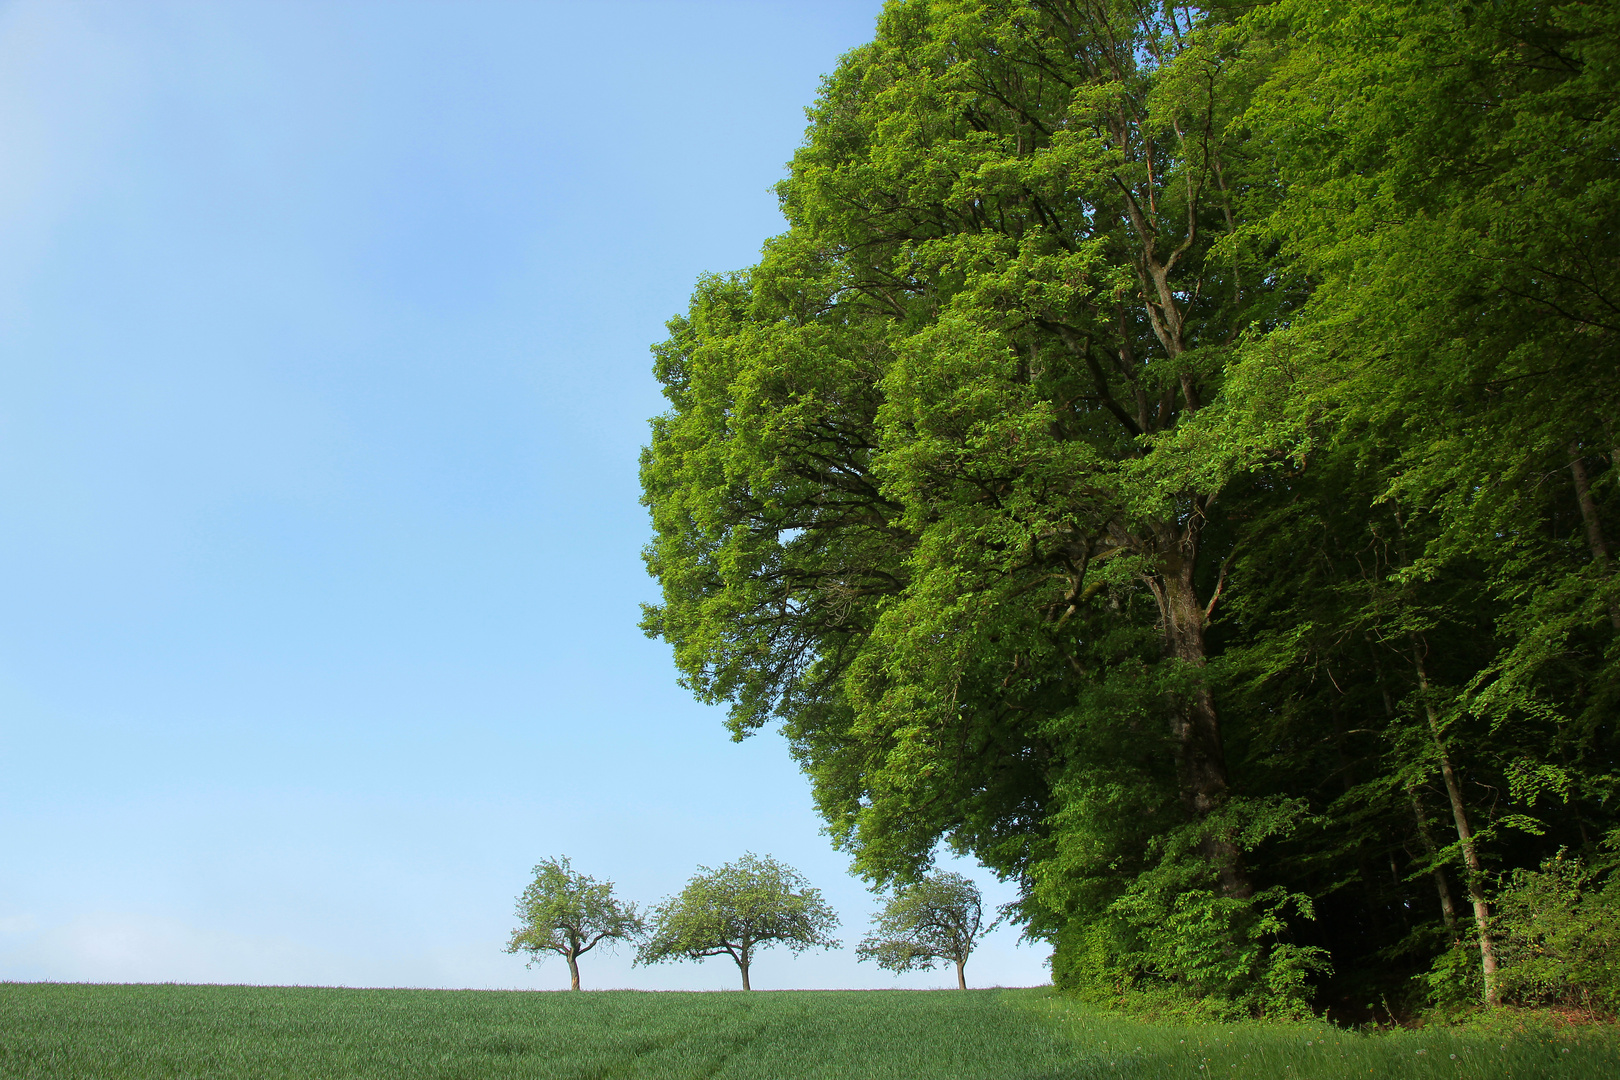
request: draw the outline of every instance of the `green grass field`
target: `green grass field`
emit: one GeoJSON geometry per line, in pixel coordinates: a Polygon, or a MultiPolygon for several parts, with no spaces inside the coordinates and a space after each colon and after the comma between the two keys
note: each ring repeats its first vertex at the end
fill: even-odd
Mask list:
{"type": "Polygon", "coordinates": [[[1609,1028],[1554,1035],[1544,1030],[1506,1036],[1433,1029],[1364,1036],[1320,1024],[1181,1025],[1149,1023],[1091,1010],[1041,990],[702,993],[425,991],[151,985],[123,986],[0,983],[0,1077],[123,1078],[591,1078],[841,1078],[1061,1080],[1092,1077],[1479,1078],[1567,1077],[1612,1080],[1620,1076],[1620,1038],[1609,1028]]]}

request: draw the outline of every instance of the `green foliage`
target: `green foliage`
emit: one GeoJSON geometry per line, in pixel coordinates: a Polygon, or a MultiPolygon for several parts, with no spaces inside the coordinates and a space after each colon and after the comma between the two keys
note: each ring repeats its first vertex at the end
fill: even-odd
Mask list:
{"type": "Polygon", "coordinates": [[[580,989],[577,958],[605,941],[610,945],[619,940],[632,939],[644,932],[644,923],[634,904],[624,903],[613,896],[613,882],[596,880],[573,870],[568,857],[543,860],[534,870],[535,877],[518,899],[517,912],[521,925],[513,931],[505,951],[509,953],[528,952],[534,964],[548,951],[563,956],[569,965],[573,990],[580,989]]]}
{"type": "Polygon", "coordinates": [[[1079,918],[1059,936],[1053,960],[1054,984],[1097,1004],[1124,998],[1129,990],[1146,995],[1148,1002],[1176,1001],[1200,1016],[1231,1017],[1249,1014],[1298,1017],[1308,1012],[1312,977],[1330,968],[1325,949],[1286,942],[1289,909],[1305,920],[1315,917],[1310,897],[1275,886],[1246,897],[1223,894],[1213,866],[1200,852],[1213,833],[1237,833],[1247,849],[1272,836],[1293,830],[1299,806],[1233,802],[1204,822],[1186,826],[1151,842],[1155,863],[1099,914],[1079,918]]]}
{"type": "MultiPolygon", "coordinates": [[[[1606,541],[1616,524],[1612,425],[1620,402],[1613,299],[1620,294],[1620,266],[1603,254],[1616,225],[1620,174],[1612,150],[1620,119],[1616,82],[1616,13],[1611,6],[1510,0],[1487,7],[1444,3],[1269,4],[1244,21],[1248,32],[1281,45],[1275,70],[1257,91],[1244,121],[1274,152],[1286,193],[1249,226],[1315,282],[1308,302],[1285,331],[1251,337],[1235,355],[1227,385],[1250,388],[1287,370],[1294,393],[1229,397],[1227,414],[1188,447],[1232,443],[1308,464],[1320,483],[1290,478],[1292,553],[1272,544],[1265,571],[1294,595],[1285,605],[1240,598],[1248,634],[1236,655],[1264,680],[1251,699],[1278,719],[1279,696],[1299,718],[1331,717],[1333,770],[1359,776],[1329,808],[1344,882],[1368,879],[1380,832],[1406,802],[1420,834],[1404,845],[1414,883],[1426,874],[1444,883],[1448,863],[1483,902],[1489,863],[1522,870],[1612,824],[1619,613],[1606,541]],[[1433,840],[1421,804],[1452,802],[1433,840]],[[1433,781],[1444,760],[1468,777],[1451,791],[1433,781]],[[1448,818],[1472,820],[1475,867],[1459,826],[1446,841],[1448,818]]],[[[1472,935],[1472,944],[1443,951],[1427,977],[1438,1001],[1480,990],[1478,926],[1389,942],[1382,955],[1472,935]]],[[[1272,772],[1299,767],[1283,742],[1272,772]]],[[[1272,721],[1271,746],[1289,729],[1272,721]]]]}
{"type": "MultiPolygon", "coordinates": [[[[1099,998],[1160,991],[1240,1014],[1399,997],[1422,972],[1448,995],[1512,993],[1517,931],[1504,921],[1503,987],[1485,987],[1492,882],[1538,866],[1564,847],[1589,861],[1620,807],[1620,580],[1610,547],[1620,530],[1620,160],[1620,8],[1561,0],[1269,2],[1196,9],[1058,0],[893,0],[874,36],[828,76],[780,197],[790,226],[745,273],[703,280],[656,356],[670,411],[655,420],[641,478],[656,533],[646,557],[664,592],[642,625],[671,644],[685,684],[705,701],[729,703],[734,736],[779,721],[835,841],[876,885],[916,882],[943,844],[1024,885],[1015,912],[1029,934],[1056,943],[1055,978],[1099,998]]],[[[1588,893],[1548,887],[1545,900],[1573,914],[1588,893]]]]}
{"type": "Polygon", "coordinates": [[[1504,998],[1525,1005],[1576,1005],[1612,1013],[1620,1010],[1620,871],[1620,863],[1611,855],[1602,866],[1591,866],[1561,853],[1534,870],[1517,868],[1496,902],[1497,928],[1502,940],[1504,998]]]}
{"type": "MultiPolygon", "coordinates": [[[[1187,517],[1195,496],[1156,488],[1136,436],[1171,429],[1213,393],[1219,346],[1263,299],[1224,282],[1242,258],[1206,259],[1226,220],[1211,172],[1219,145],[1206,79],[1167,84],[1151,122],[1139,117],[1156,92],[1150,75],[1182,47],[1183,23],[1142,25],[1125,4],[1082,17],[1063,5],[892,3],[871,46],[853,52],[828,80],[780,198],[792,226],[746,274],[704,280],[656,356],[671,411],[656,420],[641,477],[657,534],[646,555],[664,595],[642,625],[672,643],[684,682],[706,701],[729,701],[734,735],[780,717],[836,839],[876,883],[919,874],[944,835],[1006,873],[1022,872],[1030,857],[1016,831],[1045,800],[1048,721],[1087,688],[1093,650],[1158,618],[1178,644],[1135,649],[1134,661],[1202,664],[1196,629],[1185,622],[1200,513],[1187,517]],[[1199,158],[1161,175],[1152,160],[1177,161],[1177,146],[1199,158]]],[[[1212,806],[1224,796],[1215,722],[1194,678],[1172,710],[1202,712],[1184,731],[1187,799],[1212,806]]]]}
{"type": "Polygon", "coordinates": [[[928,875],[911,884],[900,886],[874,917],[874,929],[856,948],[861,961],[872,960],[885,969],[898,972],[929,969],[943,962],[955,963],[960,989],[967,989],[963,969],[978,939],[994,926],[983,921],[982,898],[977,886],[966,876],[943,870],[928,875]]]}
{"type": "Polygon", "coordinates": [[[1471,935],[1456,941],[1435,957],[1429,969],[1419,976],[1428,1000],[1427,1004],[1433,1008],[1435,1016],[1452,1021],[1465,1018],[1478,1009],[1482,998],[1483,979],[1476,936],[1471,935]]]}
{"type": "Polygon", "coordinates": [[[1057,931],[1050,963],[1054,987],[1074,995],[1080,1000],[1092,1005],[1115,1005],[1125,1000],[1128,992],[1134,989],[1135,975],[1122,959],[1127,947],[1117,936],[1115,923],[1105,919],[1082,920],[1076,918],[1057,931]]]}
{"type": "Polygon", "coordinates": [[[702,866],[681,892],[658,905],[651,914],[651,930],[638,951],[636,963],[649,964],[678,959],[698,960],[715,955],[729,955],[739,967],[744,990],[750,989],[749,970],[756,948],[784,945],[795,954],[810,948],[839,948],[839,942],[830,935],[839,920],[817,891],[800,873],[770,857],[746,853],[739,859],[713,870],[702,866]]]}

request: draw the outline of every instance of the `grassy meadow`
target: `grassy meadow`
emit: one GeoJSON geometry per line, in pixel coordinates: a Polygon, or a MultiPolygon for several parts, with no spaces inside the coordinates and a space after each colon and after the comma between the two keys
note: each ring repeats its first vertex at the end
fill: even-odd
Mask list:
{"type": "Polygon", "coordinates": [[[1096,1077],[1481,1078],[1565,1077],[1610,1080],[1620,1075],[1620,1039],[1612,1028],[1530,1029],[1513,1033],[1435,1029],[1364,1035],[1321,1024],[1154,1024],[1093,1010],[1043,990],[727,992],[702,993],[429,991],[162,985],[0,984],[0,1077],[121,1078],[479,1078],[769,1078],[1064,1080],[1096,1077]]]}

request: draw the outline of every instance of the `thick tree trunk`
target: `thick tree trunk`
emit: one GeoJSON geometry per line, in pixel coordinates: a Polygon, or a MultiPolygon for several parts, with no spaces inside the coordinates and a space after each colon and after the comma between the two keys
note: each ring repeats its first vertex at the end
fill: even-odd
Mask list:
{"type": "Polygon", "coordinates": [[[741,974],[742,987],[743,991],[751,991],[750,978],[750,965],[751,961],[748,948],[744,947],[735,957],[741,974]]]}
{"type": "Polygon", "coordinates": [[[1414,662],[1432,741],[1437,754],[1448,795],[1467,872],[1467,886],[1474,913],[1479,940],[1486,1005],[1494,1007],[1499,1003],[1496,975],[1498,966],[1490,924],[1490,913],[1484,890],[1484,870],[1471,830],[1461,790],[1440,731],[1437,717],[1430,696],[1422,646],[1415,634],[1412,640],[1414,662]]]}
{"type": "MultiPolygon", "coordinates": [[[[1590,549],[1595,563],[1601,575],[1606,579],[1612,575],[1612,565],[1607,545],[1590,487],[1590,481],[1579,444],[1572,441],[1568,448],[1571,458],[1570,467],[1590,549]]],[[[1620,601],[1612,599],[1607,603],[1612,624],[1616,630],[1620,630],[1620,601]]]]}
{"type": "Polygon", "coordinates": [[[581,989],[579,972],[577,960],[577,956],[570,952],[566,957],[570,972],[571,980],[571,990],[577,991],[581,989]]]}
{"type": "MultiPolygon", "coordinates": [[[[1175,361],[1187,351],[1185,272],[1178,276],[1177,267],[1193,245],[1198,230],[1198,188],[1188,178],[1186,231],[1179,243],[1160,228],[1150,157],[1145,200],[1140,200],[1127,190],[1122,208],[1140,246],[1133,259],[1141,288],[1142,309],[1167,357],[1175,361]]],[[[1199,600],[1194,582],[1205,501],[1195,497],[1190,515],[1180,524],[1164,522],[1155,528],[1153,542],[1163,563],[1154,588],[1164,619],[1167,653],[1202,670],[1207,662],[1203,629],[1208,610],[1199,600]]],[[[1228,783],[1219,723],[1213,695],[1202,683],[1174,710],[1173,733],[1181,796],[1192,819],[1203,820],[1226,802],[1228,783]]],[[[1217,869],[1223,894],[1246,899],[1253,893],[1236,844],[1230,836],[1211,836],[1201,846],[1202,853],[1217,869]]],[[[1202,407],[1200,386],[1191,370],[1180,374],[1181,417],[1189,417],[1202,407]]],[[[1178,423],[1174,389],[1166,389],[1152,428],[1163,431],[1178,423]]],[[[1135,119],[1119,113],[1117,130],[1128,130],[1135,119]]],[[[1151,153],[1151,139],[1144,146],[1151,153]]]]}
{"type": "Polygon", "coordinates": [[[965,960],[956,960],[956,970],[958,981],[958,988],[966,991],[967,987],[965,980],[965,960]]]}
{"type": "MultiPolygon", "coordinates": [[[[1180,790],[1186,810],[1195,821],[1206,817],[1226,802],[1228,786],[1218,715],[1209,686],[1202,683],[1176,707],[1172,720],[1180,790]]],[[[1195,561],[1178,550],[1171,552],[1159,581],[1168,653],[1202,670],[1206,664],[1204,632],[1204,606],[1199,602],[1193,580],[1195,561]]],[[[1240,851],[1229,837],[1215,836],[1205,841],[1202,852],[1217,866],[1221,889],[1228,896],[1247,898],[1253,890],[1242,864],[1240,851]]]]}

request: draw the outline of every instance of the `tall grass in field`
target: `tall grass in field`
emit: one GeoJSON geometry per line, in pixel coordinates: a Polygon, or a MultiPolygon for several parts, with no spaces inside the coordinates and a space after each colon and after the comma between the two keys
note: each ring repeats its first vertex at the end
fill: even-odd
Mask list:
{"type": "Polygon", "coordinates": [[[1093,1071],[1079,1075],[1143,1077],[1216,1077],[1291,1080],[1347,1080],[1357,1077],[1470,1080],[1526,1080],[1545,1077],[1620,1080],[1620,1031],[1612,1027],[1552,1028],[1543,1018],[1517,1024],[1507,1016],[1490,1028],[1436,1027],[1367,1033],[1341,1029],[1325,1022],[1178,1023],[1148,1022],[1100,1010],[1049,994],[1025,999],[1021,1006],[1044,1014],[1073,1046],[1085,1053],[1093,1071]]]}
{"type": "Polygon", "coordinates": [[[1096,1077],[1392,1077],[1613,1079],[1620,1075],[1620,1042],[1609,1030],[1562,1036],[1541,1032],[1502,1037],[1481,1032],[1421,1031],[1366,1037],[1321,1024],[1181,1026],[1146,1022],[1096,1011],[1044,991],[645,993],[623,991],[566,993],[42,984],[0,984],[0,1077],[143,1078],[468,1078],[721,1078],[899,1080],[1078,1080],[1096,1077]]]}

